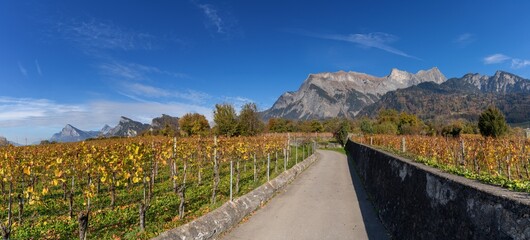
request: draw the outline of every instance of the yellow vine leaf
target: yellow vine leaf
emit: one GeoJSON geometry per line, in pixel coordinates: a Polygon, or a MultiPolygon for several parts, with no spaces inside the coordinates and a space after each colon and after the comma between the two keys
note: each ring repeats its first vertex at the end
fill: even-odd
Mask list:
{"type": "Polygon", "coordinates": [[[29,175],[31,174],[31,167],[27,166],[29,167],[25,167],[23,170],[24,174],[29,175]]]}

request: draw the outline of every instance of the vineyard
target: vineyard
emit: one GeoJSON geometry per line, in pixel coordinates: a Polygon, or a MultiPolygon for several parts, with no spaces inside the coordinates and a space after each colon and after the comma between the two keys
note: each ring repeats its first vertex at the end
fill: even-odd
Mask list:
{"type": "Polygon", "coordinates": [[[204,137],[177,138],[159,137],[142,137],[122,139],[109,139],[72,143],[19,147],[8,146],[0,149],[0,232],[4,239],[147,239],[161,232],[186,223],[214,209],[234,197],[242,195],[276,176],[311,154],[314,149],[313,141],[307,136],[267,135],[265,136],[228,138],[204,137]]]}
{"type": "Polygon", "coordinates": [[[362,136],[352,137],[353,141],[376,146],[385,150],[409,157],[424,164],[440,168],[445,171],[464,176],[468,178],[479,180],[486,183],[498,185],[514,190],[530,192],[530,140],[523,138],[502,138],[496,139],[490,138],[486,138],[476,135],[467,135],[457,138],[422,136],[406,135],[408,136],[384,135],[376,135],[372,136],[362,136]]]}

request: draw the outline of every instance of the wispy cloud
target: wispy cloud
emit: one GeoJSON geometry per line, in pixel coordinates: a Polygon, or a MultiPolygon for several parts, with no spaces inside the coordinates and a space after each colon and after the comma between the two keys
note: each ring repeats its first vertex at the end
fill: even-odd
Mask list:
{"type": "Polygon", "coordinates": [[[157,87],[144,84],[136,83],[124,83],[123,88],[126,93],[121,95],[127,96],[132,99],[139,101],[149,101],[144,98],[157,99],[174,99],[185,100],[192,103],[196,104],[203,103],[212,98],[209,94],[202,92],[194,90],[189,90],[181,91],[168,89],[164,89],[157,87]]]}
{"type": "Polygon", "coordinates": [[[37,59],[35,59],[35,61],[36,69],[39,75],[42,76],[42,73],[40,65],[37,59]]]}
{"type": "Polygon", "coordinates": [[[476,41],[476,38],[474,34],[468,33],[463,33],[455,38],[453,42],[460,46],[460,47],[464,47],[476,41]]]}
{"type": "Polygon", "coordinates": [[[166,97],[170,95],[170,92],[166,90],[159,88],[142,84],[136,83],[132,83],[134,84],[127,84],[128,90],[135,94],[140,95],[151,97],[166,97]]]}
{"type": "Polygon", "coordinates": [[[24,68],[22,64],[19,62],[18,61],[18,66],[19,70],[23,76],[27,77],[28,76],[28,72],[27,72],[26,68],[24,68]]]}
{"type": "Polygon", "coordinates": [[[122,50],[126,51],[131,50],[148,50],[153,48],[156,39],[153,35],[129,29],[125,29],[111,22],[103,22],[93,19],[84,21],[73,20],[56,23],[56,30],[60,33],[63,38],[73,42],[88,50],[99,49],[122,50]]]}
{"type": "Polygon", "coordinates": [[[213,5],[209,4],[197,4],[198,7],[202,10],[208,21],[207,20],[208,25],[213,26],[215,29],[217,33],[224,33],[224,26],[223,20],[219,15],[217,10],[213,5]]]}
{"type": "MultiPolygon", "coordinates": [[[[68,105],[58,104],[52,101],[45,99],[17,98],[0,97],[0,127],[16,126],[20,121],[22,122],[26,120],[37,120],[48,117],[52,118],[57,115],[64,115],[66,113],[76,113],[84,111],[83,107],[75,105],[68,105]]],[[[31,126],[30,124],[25,126],[31,126]]]]}
{"type": "Polygon", "coordinates": [[[511,63],[512,68],[516,69],[523,68],[529,66],[530,66],[530,60],[516,59],[515,57],[513,60],[512,58],[512,63],[511,63]]]}
{"type": "Polygon", "coordinates": [[[201,12],[204,16],[204,24],[206,29],[212,33],[212,36],[225,38],[230,39],[235,36],[242,36],[243,32],[238,26],[237,20],[234,16],[229,10],[225,8],[221,8],[217,5],[212,4],[208,3],[200,3],[199,0],[191,0],[191,3],[197,7],[201,12]]]}
{"type": "Polygon", "coordinates": [[[179,98],[184,99],[197,103],[203,103],[207,101],[208,100],[212,99],[212,96],[206,93],[198,91],[192,90],[187,90],[184,92],[180,92],[176,94],[179,98]]]}
{"type": "Polygon", "coordinates": [[[107,63],[103,63],[98,66],[102,74],[113,78],[133,80],[144,80],[149,79],[153,75],[164,75],[175,78],[189,78],[186,74],[162,70],[156,67],[143,65],[142,64],[122,62],[111,62],[107,63]]]}
{"type": "Polygon", "coordinates": [[[196,112],[205,115],[208,119],[212,120],[212,109],[201,105],[176,102],[169,101],[165,103],[147,102],[123,102],[99,100],[76,104],[61,104],[51,100],[43,99],[0,97],[0,132],[13,132],[6,130],[18,128],[31,128],[48,129],[44,131],[39,131],[41,135],[25,136],[16,135],[16,133],[6,136],[10,139],[29,137],[37,139],[47,139],[54,133],[59,131],[65,124],[71,124],[83,130],[93,130],[100,129],[104,124],[115,125],[118,121],[120,116],[125,116],[148,123],[153,118],[165,113],[174,116],[180,116],[190,112],[196,112]]]}
{"type": "Polygon", "coordinates": [[[524,59],[515,58],[502,54],[498,53],[485,57],[483,60],[484,64],[498,64],[503,63],[509,61],[511,62],[511,68],[514,69],[518,69],[530,66],[530,60],[524,59]]]}
{"type": "Polygon", "coordinates": [[[357,45],[369,48],[374,48],[378,49],[397,55],[405,57],[414,59],[421,60],[420,58],[410,55],[401,50],[395,48],[389,45],[391,43],[397,41],[398,37],[394,35],[386,33],[377,32],[373,33],[361,34],[350,34],[346,35],[336,34],[319,34],[303,32],[298,32],[298,34],[317,38],[335,40],[340,41],[344,41],[357,44],[357,45]]]}
{"type": "Polygon", "coordinates": [[[504,62],[510,59],[512,59],[511,58],[503,54],[498,53],[496,54],[495,54],[488,56],[483,59],[484,64],[496,64],[504,62]]]}

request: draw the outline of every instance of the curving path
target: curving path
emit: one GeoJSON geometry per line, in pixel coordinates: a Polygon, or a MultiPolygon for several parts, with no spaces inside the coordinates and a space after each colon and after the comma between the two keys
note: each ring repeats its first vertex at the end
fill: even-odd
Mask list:
{"type": "Polygon", "coordinates": [[[347,160],[345,155],[333,151],[317,150],[321,158],[305,171],[280,193],[264,206],[245,221],[219,239],[249,240],[268,239],[373,239],[388,239],[386,231],[377,217],[373,208],[366,195],[358,177],[347,160]]]}

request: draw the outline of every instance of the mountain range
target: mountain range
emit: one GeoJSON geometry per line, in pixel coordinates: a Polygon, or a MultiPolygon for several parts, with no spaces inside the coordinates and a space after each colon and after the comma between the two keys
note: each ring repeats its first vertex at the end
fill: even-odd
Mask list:
{"type": "Polygon", "coordinates": [[[3,146],[13,145],[16,146],[21,146],[21,145],[15,142],[11,141],[10,142],[7,138],[0,136],[0,147],[3,146]]]}
{"type": "Polygon", "coordinates": [[[515,123],[524,122],[530,120],[530,80],[515,75],[507,72],[497,71],[492,77],[475,73],[467,74],[460,78],[447,79],[436,67],[429,70],[416,72],[416,74],[394,69],[386,77],[376,77],[363,73],[341,71],[333,73],[310,74],[297,92],[287,92],[280,96],[271,108],[261,113],[264,119],[277,118],[300,119],[323,119],[337,117],[353,118],[363,116],[368,116],[372,117],[378,114],[379,110],[390,108],[416,114],[425,120],[436,120],[445,121],[462,118],[469,120],[476,120],[483,109],[490,105],[494,105],[500,108],[506,116],[508,122],[515,123]]]}
{"type": "Polygon", "coordinates": [[[530,80],[525,79],[510,73],[501,71],[497,71],[493,76],[486,76],[478,74],[467,74],[460,78],[452,78],[440,84],[432,83],[423,83],[407,88],[389,92],[382,96],[380,100],[373,104],[363,109],[358,116],[375,116],[382,109],[394,109],[415,114],[424,119],[439,121],[446,121],[452,119],[464,119],[476,121],[481,112],[490,105],[494,105],[500,109],[505,115],[508,122],[513,123],[521,123],[530,120],[530,80]]]}
{"type": "Polygon", "coordinates": [[[71,142],[82,141],[90,138],[107,137],[133,137],[138,135],[145,131],[151,129],[155,130],[167,126],[166,123],[171,123],[170,127],[178,129],[178,118],[163,114],[162,117],[154,118],[151,125],[142,123],[123,116],[120,119],[118,123],[115,127],[110,127],[109,125],[105,125],[100,131],[83,131],[69,124],[66,125],[60,132],[53,135],[50,139],[50,141],[61,142],[71,142]]]}
{"type": "MultiPolygon", "coordinates": [[[[380,77],[373,76],[363,73],[342,71],[310,74],[297,91],[283,93],[271,108],[261,113],[264,120],[272,118],[283,118],[299,120],[314,119],[324,119],[338,117],[354,118],[364,116],[375,117],[381,109],[394,109],[415,114],[425,120],[430,120],[446,122],[452,119],[464,119],[476,121],[481,111],[490,105],[496,105],[505,115],[508,123],[521,123],[530,121],[530,80],[518,76],[504,71],[498,71],[492,76],[470,73],[458,78],[447,79],[437,67],[412,73],[393,68],[388,76],[380,77]]],[[[159,130],[167,127],[178,130],[178,118],[164,114],[160,117],[153,119],[151,124],[144,124],[122,116],[115,128],[105,125],[100,131],[83,131],[69,124],[64,127],[61,132],[54,134],[50,140],[60,142],[82,141],[89,138],[118,136],[123,137],[130,137],[138,135],[147,130],[159,130]]]]}
{"type": "Polygon", "coordinates": [[[300,87],[298,91],[294,92],[287,92],[280,96],[271,108],[261,113],[264,120],[272,118],[305,119],[321,119],[337,117],[343,117],[352,118],[364,108],[376,102],[386,93],[394,90],[409,87],[421,83],[431,81],[437,83],[445,82],[446,78],[436,67],[426,71],[420,71],[415,74],[396,69],[392,69],[389,75],[382,77],[377,77],[363,73],[341,71],[333,73],[328,72],[326,73],[310,74],[300,87]]]}

